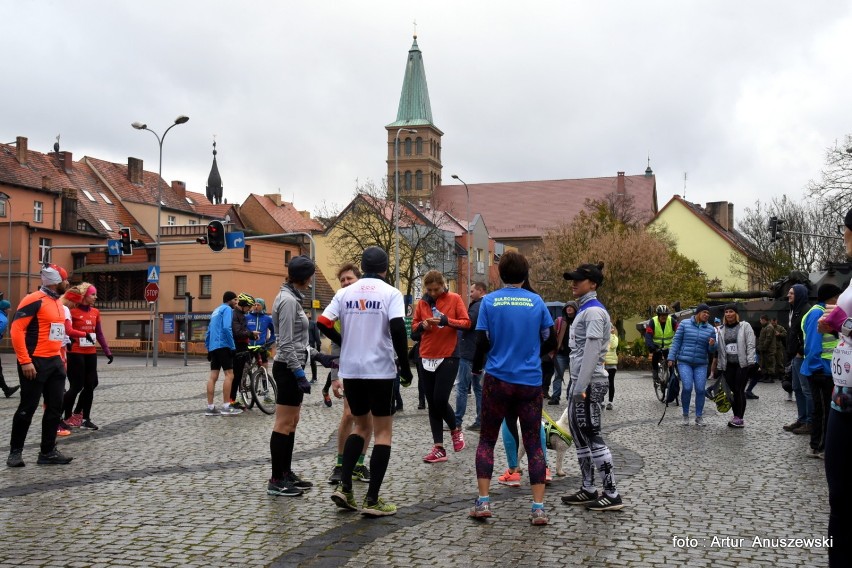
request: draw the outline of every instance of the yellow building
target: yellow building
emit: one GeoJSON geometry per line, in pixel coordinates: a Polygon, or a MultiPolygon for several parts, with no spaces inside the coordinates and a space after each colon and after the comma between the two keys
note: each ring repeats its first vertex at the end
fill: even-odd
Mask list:
{"type": "Polygon", "coordinates": [[[734,205],[726,201],[710,202],[704,207],[687,201],[676,194],[659,212],[648,225],[649,227],[665,228],[674,239],[679,253],[698,263],[709,279],[719,279],[723,290],[757,290],[752,265],[756,257],[750,242],[734,228],[734,205]]]}

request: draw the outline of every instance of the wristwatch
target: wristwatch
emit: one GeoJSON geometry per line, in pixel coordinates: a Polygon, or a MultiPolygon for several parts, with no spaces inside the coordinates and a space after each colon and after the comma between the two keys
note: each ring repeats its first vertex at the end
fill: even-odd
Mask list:
{"type": "Polygon", "coordinates": [[[845,320],[841,328],[840,333],[848,337],[852,337],[852,317],[845,320]]]}

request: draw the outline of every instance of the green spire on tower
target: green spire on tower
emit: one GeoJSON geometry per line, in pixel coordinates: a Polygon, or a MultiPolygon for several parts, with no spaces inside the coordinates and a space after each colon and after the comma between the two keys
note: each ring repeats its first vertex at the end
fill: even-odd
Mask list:
{"type": "Polygon", "coordinates": [[[417,37],[415,34],[412,46],[409,51],[396,121],[387,127],[402,126],[433,125],[428,89],[422,55],[417,43],[417,37]]]}

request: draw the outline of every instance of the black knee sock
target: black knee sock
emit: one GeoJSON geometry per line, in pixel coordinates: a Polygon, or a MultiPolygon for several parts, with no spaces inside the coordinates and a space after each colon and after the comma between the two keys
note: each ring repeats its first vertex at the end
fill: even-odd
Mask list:
{"type": "Polygon", "coordinates": [[[284,474],[290,473],[292,465],[292,457],[294,448],[295,438],[295,431],[286,436],[284,448],[284,453],[282,462],[284,474]]]}
{"type": "Polygon", "coordinates": [[[378,498],[380,489],[389,463],[391,449],[391,445],[374,445],[370,462],[370,479],[369,486],[366,498],[369,503],[375,503],[378,498]]]}
{"type": "Polygon", "coordinates": [[[353,433],[346,440],[343,452],[343,462],[341,470],[341,480],[344,490],[351,491],[352,487],[352,474],[355,466],[364,446],[364,438],[358,435],[353,433]]]}
{"type": "Polygon", "coordinates": [[[278,480],[282,478],[284,473],[284,465],[287,440],[290,436],[273,431],[270,438],[270,449],[272,472],[272,478],[278,480]]]}

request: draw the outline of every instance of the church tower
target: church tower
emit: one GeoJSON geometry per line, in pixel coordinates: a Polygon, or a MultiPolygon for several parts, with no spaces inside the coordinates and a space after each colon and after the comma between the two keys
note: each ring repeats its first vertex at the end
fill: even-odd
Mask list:
{"type": "Polygon", "coordinates": [[[213,161],[206,188],[206,194],[207,198],[211,203],[216,204],[222,203],[222,195],[223,191],[222,182],[219,172],[216,157],[217,153],[215,139],[213,145],[213,161]]]}
{"type": "Polygon", "coordinates": [[[443,132],[435,126],[433,122],[423,59],[415,36],[408,55],[396,121],[386,126],[388,137],[388,152],[387,157],[388,187],[390,195],[394,196],[397,162],[399,179],[399,196],[418,205],[424,205],[431,200],[434,188],[441,184],[441,139],[443,132]],[[395,147],[399,153],[395,157],[395,147]]]}

